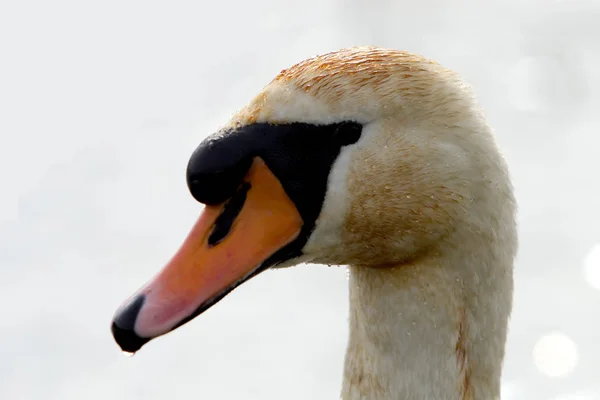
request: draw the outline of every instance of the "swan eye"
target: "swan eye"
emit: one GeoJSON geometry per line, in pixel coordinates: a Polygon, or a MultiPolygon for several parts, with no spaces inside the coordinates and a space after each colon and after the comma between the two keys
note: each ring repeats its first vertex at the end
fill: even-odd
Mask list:
{"type": "Polygon", "coordinates": [[[335,142],[340,146],[344,146],[356,143],[360,139],[362,132],[362,125],[358,124],[354,122],[343,122],[339,124],[336,124],[334,129],[332,131],[332,136],[335,142]]]}

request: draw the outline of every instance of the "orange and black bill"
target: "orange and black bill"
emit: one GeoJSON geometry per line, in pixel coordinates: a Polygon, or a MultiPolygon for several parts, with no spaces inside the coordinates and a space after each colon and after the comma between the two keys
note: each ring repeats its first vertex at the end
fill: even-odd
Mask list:
{"type": "Polygon", "coordinates": [[[303,226],[303,221],[296,206],[286,193],[281,183],[261,158],[255,157],[240,184],[228,200],[219,205],[207,205],[178,251],[160,273],[123,304],[114,317],[112,331],[115,339],[123,351],[135,352],[151,339],[169,332],[190,320],[215,303],[238,285],[259,272],[267,259],[297,238],[303,226]]]}
{"type": "Polygon", "coordinates": [[[327,190],[329,173],[342,148],[357,142],[361,136],[362,125],[355,122],[348,121],[322,125],[300,123],[278,124],[256,123],[220,132],[207,138],[196,148],[189,161],[186,176],[191,195],[206,207],[179,250],[158,275],[121,306],[114,317],[112,329],[115,340],[124,351],[135,352],[151,339],[177,328],[209,308],[237,286],[269,267],[305,256],[303,249],[316,225],[327,190]]]}

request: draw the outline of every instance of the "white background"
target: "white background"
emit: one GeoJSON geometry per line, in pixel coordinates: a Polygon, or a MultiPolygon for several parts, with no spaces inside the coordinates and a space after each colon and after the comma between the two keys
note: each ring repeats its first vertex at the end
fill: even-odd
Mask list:
{"type": "Polygon", "coordinates": [[[521,249],[517,263],[515,303],[504,371],[504,399],[600,399],[600,132],[600,2],[586,1],[517,0],[505,1],[262,0],[258,1],[65,1],[4,0],[0,4],[0,389],[1,399],[337,399],[347,332],[347,291],[345,269],[308,266],[264,274],[244,285],[198,319],[147,346],[132,358],[122,356],[108,329],[112,315],[121,302],[160,269],[177,248],[202,208],[188,195],[184,168],[196,144],[226,121],[282,69],[309,56],[351,45],[371,44],[408,50],[433,58],[458,71],[475,87],[512,169],[520,210],[521,249]]]}

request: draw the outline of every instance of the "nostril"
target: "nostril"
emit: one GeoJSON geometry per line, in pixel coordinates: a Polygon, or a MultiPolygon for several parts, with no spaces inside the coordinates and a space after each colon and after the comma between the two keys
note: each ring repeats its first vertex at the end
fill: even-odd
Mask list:
{"type": "Polygon", "coordinates": [[[238,216],[242,209],[246,200],[247,194],[251,186],[249,182],[244,182],[240,187],[233,197],[228,200],[225,204],[222,212],[216,220],[214,226],[214,228],[208,239],[208,243],[210,247],[217,245],[228,235],[235,220],[238,216]]]}

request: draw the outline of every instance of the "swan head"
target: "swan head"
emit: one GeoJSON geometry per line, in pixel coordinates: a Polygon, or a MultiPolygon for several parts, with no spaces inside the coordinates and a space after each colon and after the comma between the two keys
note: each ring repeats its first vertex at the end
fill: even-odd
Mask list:
{"type": "Polygon", "coordinates": [[[193,198],[207,206],[177,253],[153,280],[126,301],[116,314],[112,326],[115,339],[124,351],[134,352],[151,339],[175,329],[203,312],[240,284],[269,268],[292,266],[302,262],[384,268],[397,266],[433,254],[441,255],[464,242],[484,237],[499,241],[509,237],[513,203],[506,169],[484,118],[467,86],[451,71],[430,60],[404,52],[368,47],[347,49],[311,58],[284,70],[222,128],[202,142],[190,157],[187,172],[188,185],[193,198]]]}

